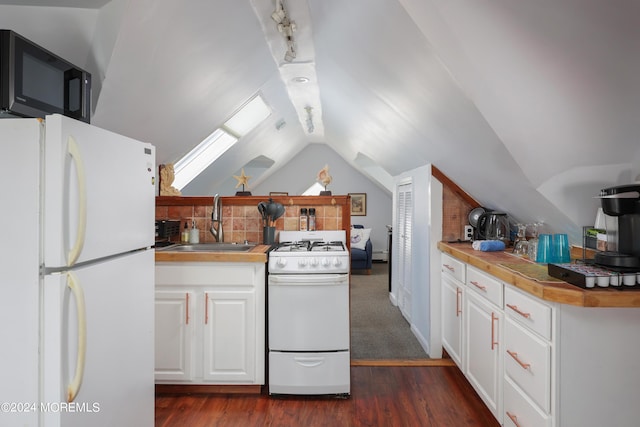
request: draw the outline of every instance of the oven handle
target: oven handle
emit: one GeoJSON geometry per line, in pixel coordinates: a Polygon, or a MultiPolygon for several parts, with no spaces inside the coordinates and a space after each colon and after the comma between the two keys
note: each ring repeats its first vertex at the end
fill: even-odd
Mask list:
{"type": "Polygon", "coordinates": [[[333,285],[348,284],[348,274],[332,274],[328,275],[322,274],[291,274],[289,275],[269,275],[269,284],[288,285],[311,284],[333,285]]]}

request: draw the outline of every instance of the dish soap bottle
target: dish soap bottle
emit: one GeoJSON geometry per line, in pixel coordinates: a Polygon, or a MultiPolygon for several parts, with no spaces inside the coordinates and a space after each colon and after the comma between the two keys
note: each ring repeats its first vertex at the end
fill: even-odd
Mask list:
{"type": "Polygon", "coordinates": [[[199,243],[199,230],[196,226],[196,222],[194,219],[192,222],[192,227],[190,231],[189,232],[189,243],[191,244],[195,244],[199,243]]]}
{"type": "Polygon", "coordinates": [[[185,222],[183,232],[182,230],[181,237],[181,243],[185,244],[190,242],[189,241],[190,235],[189,231],[188,224],[189,223],[185,222]]]}

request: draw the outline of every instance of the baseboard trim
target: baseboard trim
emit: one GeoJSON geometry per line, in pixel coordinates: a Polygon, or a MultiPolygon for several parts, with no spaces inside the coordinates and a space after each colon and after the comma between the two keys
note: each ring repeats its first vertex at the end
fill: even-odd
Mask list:
{"type": "Polygon", "coordinates": [[[359,359],[355,360],[351,360],[351,367],[360,366],[383,367],[440,367],[457,366],[453,360],[449,359],[412,359],[396,360],[382,359],[378,360],[372,359],[359,359]]]}
{"type": "Polygon", "coordinates": [[[189,384],[155,384],[155,394],[170,394],[174,393],[185,394],[193,393],[218,394],[260,394],[262,391],[262,385],[221,385],[189,384]]]}

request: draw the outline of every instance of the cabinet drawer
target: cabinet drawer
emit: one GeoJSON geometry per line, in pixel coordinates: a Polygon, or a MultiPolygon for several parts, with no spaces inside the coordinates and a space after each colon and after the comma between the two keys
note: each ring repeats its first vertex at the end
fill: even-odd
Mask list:
{"type": "Polygon", "coordinates": [[[325,394],[338,394],[350,392],[350,352],[317,353],[291,353],[269,352],[269,394],[297,394],[302,395],[325,394]]]}
{"type": "Polygon", "coordinates": [[[548,413],[550,409],[551,381],[551,368],[550,345],[543,341],[508,317],[505,322],[504,355],[504,363],[505,375],[511,379],[544,411],[548,413]]]}
{"type": "Polygon", "coordinates": [[[446,273],[450,274],[450,275],[461,283],[465,283],[465,273],[466,267],[464,263],[444,253],[441,253],[441,270],[446,273]]]}
{"type": "Polygon", "coordinates": [[[466,274],[467,278],[466,282],[467,286],[500,308],[503,306],[503,284],[495,278],[473,267],[468,266],[466,274]]]}
{"type": "Polygon", "coordinates": [[[503,419],[505,427],[551,427],[551,417],[541,411],[519,390],[513,384],[508,378],[505,378],[504,385],[504,415],[503,419]]]}
{"type": "Polygon", "coordinates": [[[155,285],[164,285],[217,286],[254,286],[254,283],[258,283],[258,279],[264,279],[264,265],[255,263],[234,263],[212,262],[166,262],[164,263],[156,263],[155,272],[155,285]]]}
{"type": "Polygon", "coordinates": [[[505,313],[523,325],[541,336],[547,340],[551,340],[551,307],[532,298],[507,286],[505,290],[505,313]]]}

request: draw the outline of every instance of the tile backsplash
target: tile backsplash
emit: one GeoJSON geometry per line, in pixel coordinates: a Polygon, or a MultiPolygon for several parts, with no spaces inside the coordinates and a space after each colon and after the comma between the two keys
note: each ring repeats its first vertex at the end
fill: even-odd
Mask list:
{"type": "MultiPolygon", "coordinates": [[[[226,205],[222,203],[222,213],[224,241],[240,243],[246,241],[260,244],[263,240],[263,222],[256,204],[246,205],[226,205]]],[[[215,242],[214,236],[210,233],[212,208],[211,204],[205,205],[194,204],[190,205],[164,205],[158,201],[155,214],[156,219],[169,220],[181,220],[180,231],[186,222],[190,229],[194,220],[200,233],[200,242],[215,242]]],[[[316,230],[334,230],[343,229],[343,206],[339,205],[331,206],[307,204],[303,205],[287,204],[285,208],[285,214],[275,222],[276,233],[281,230],[297,230],[299,226],[299,218],[300,208],[316,208],[316,230]]],[[[180,242],[180,235],[171,237],[171,241],[180,242]]]]}

